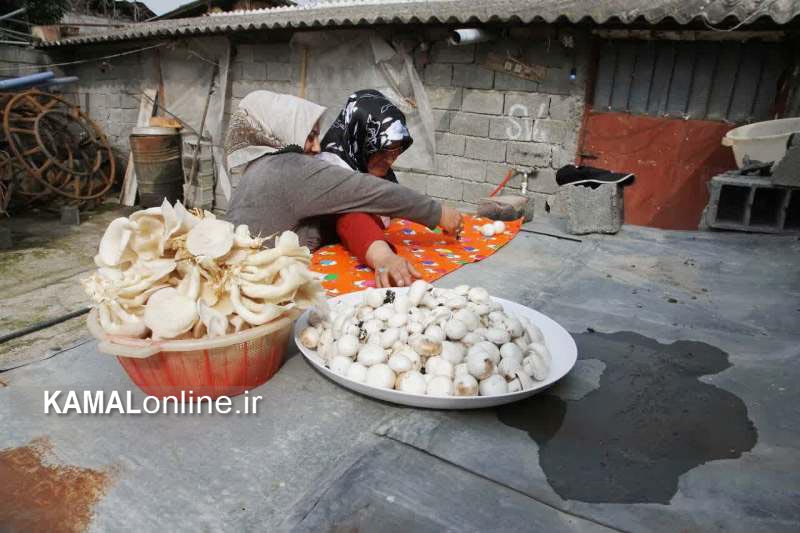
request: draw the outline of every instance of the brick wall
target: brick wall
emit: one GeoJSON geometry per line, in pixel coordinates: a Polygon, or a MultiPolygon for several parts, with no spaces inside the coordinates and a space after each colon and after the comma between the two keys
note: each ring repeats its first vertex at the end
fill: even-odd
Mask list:
{"type": "MultiPolygon", "coordinates": [[[[538,213],[544,213],[546,201],[549,209],[559,210],[556,199],[555,169],[574,160],[583,111],[586,67],[588,61],[585,35],[573,34],[575,48],[565,48],[552,28],[517,28],[505,40],[452,48],[439,40],[428,54],[416,54],[415,59],[434,111],[438,160],[436,168],[430,172],[397,172],[400,182],[462,208],[472,209],[479,199],[488,195],[502,180],[510,167],[529,172],[528,195],[534,199],[538,213]],[[486,69],[481,65],[489,52],[503,56],[509,52],[531,64],[547,66],[547,77],[537,83],[486,69]],[[575,67],[576,79],[570,80],[570,70],[575,67]]],[[[517,175],[509,188],[519,193],[522,177],[517,175]]]]}

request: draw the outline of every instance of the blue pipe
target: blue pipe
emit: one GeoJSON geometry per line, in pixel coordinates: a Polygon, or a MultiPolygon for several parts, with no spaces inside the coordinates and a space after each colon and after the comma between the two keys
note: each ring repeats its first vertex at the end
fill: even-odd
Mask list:
{"type": "Polygon", "coordinates": [[[38,73],[14,78],[12,78],[0,81],[0,91],[13,90],[25,88],[41,84],[43,82],[54,78],[54,72],[49,71],[38,73]]]}

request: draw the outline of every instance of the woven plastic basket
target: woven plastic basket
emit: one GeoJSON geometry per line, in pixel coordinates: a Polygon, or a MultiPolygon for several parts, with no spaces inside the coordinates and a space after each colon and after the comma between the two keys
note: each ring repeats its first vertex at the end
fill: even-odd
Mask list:
{"type": "Polygon", "coordinates": [[[212,398],[237,395],[265,383],[276,373],[283,363],[293,323],[301,312],[296,311],[278,320],[234,334],[212,339],[190,340],[154,340],[117,337],[106,334],[98,322],[96,310],[91,310],[86,323],[93,336],[99,340],[98,349],[103,353],[116,356],[130,378],[146,394],[159,397],[174,396],[181,398],[182,391],[187,399],[208,396],[212,398]]]}

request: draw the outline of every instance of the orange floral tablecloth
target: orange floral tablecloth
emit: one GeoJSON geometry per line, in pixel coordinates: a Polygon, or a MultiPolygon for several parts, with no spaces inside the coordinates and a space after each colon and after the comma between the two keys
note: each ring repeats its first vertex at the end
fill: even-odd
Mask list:
{"type": "MultiPolygon", "coordinates": [[[[443,233],[441,229],[431,230],[421,225],[403,219],[393,219],[386,231],[386,240],[395,247],[397,253],[412,263],[427,281],[431,282],[467,264],[480,261],[493,254],[516,236],[521,228],[522,219],[505,223],[506,231],[489,238],[483,236],[478,228],[491,220],[465,215],[461,239],[457,240],[443,233]]],[[[361,262],[339,243],[322,247],[313,254],[310,270],[323,274],[322,283],[328,294],[332,296],[358,291],[375,286],[373,269],[361,262]]]]}

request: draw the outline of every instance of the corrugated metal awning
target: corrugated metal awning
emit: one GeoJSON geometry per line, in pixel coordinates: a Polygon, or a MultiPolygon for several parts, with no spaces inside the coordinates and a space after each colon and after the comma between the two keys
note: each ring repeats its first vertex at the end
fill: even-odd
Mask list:
{"type": "Polygon", "coordinates": [[[611,21],[626,24],[641,22],[653,24],[673,20],[681,25],[700,20],[712,25],[724,23],[745,25],[764,18],[778,24],[785,24],[800,15],[800,0],[651,0],[647,2],[640,0],[438,0],[431,1],[401,0],[391,2],[368,0],[358,2],[354,1],[332,2],[308,8],[298,6],[226,13],[200,17],[133,24],[109,33],[78,36],[40,44],[42,48],[93,43],[276,29],[306,29],[363,26],[383,24],[425,24],[429,23],[452,24],[514,22],[519,23],[567,21],[573,23],[588,21],[600,24],[611,21]]]}

